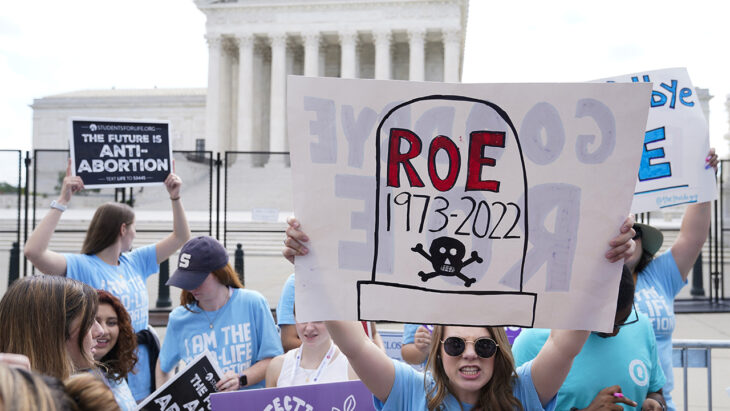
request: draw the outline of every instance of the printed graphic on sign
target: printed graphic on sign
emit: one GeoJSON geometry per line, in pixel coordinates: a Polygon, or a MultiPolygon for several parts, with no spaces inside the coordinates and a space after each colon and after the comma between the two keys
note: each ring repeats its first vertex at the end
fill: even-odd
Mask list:
{"type": "Polygon", "coordinates": [[[154,411],[177,410],[211,410],[211,394],[217,392],[216,383],[221,379],[222,373],[218,368],[213,356],[207,351],[198,356],[153,393],[145,399],[138,405],[137,410],[154,411]]]}
{"type": "MultiPolygon", "coordinates": [[[[524,260],[528,235],[524,230],[527,217],[527,178],[519,137],[507,112],[493,103],[462,96],[445,96],[437,95],[417,98],[397,106],[384,116],[378,126],[375,151],[376,181],[381,182],[376,191],[374,216],[376,237],[371,281],[359,281],[360,319],[382,320],[386,314],[373,301],[389,294],[394,298],[427,298],[436,305],[445,304],[455,296],[482,301],[490,300],[511,305],[518,315],[515,325],[533,326],[536,293],[523,293],[520,278],[516,281],[520,286],[517,292],[498,282],[515,262],[491,257],[495,248],[524,260]],[[394,126],[389,120],[407,110],[410,116],[439,116],[449,112],[453,132],[447,135],[436,133],[426,134],[394,126]],[[396,252],[401,252],[403,244],[414,244],[410,250],[423,258],[414,260],[398,259],[395,265],[395,274],[378,274],[378,259],[397,260],[386,254],[392,249],[378,246],[387,237],[386,244],[397,243],[396,252]],[[385,208],[385,222],[379,218],[381,208],[385,208]],[[487,123],[476,119],[491,119],[487,123]]],[[[415,310],[405,314],[412,318],[421,315],[415,310]]],[[[521,277],[521,269],[513,274],[521,277]]],[[[429,322],[426,317],[418,321],[429,322]]]]}
{"type": "Polygon", "coordinates": [[[452,324],[611,330],[622,264],[609,262],[604,256],[629,211],[641,157],[641,142],[634,137],[645,131],[651,87],[648,83],[500,84],[458,84],[297,77],[289,76],[287,87],[287,116],[292,168],[294,211],[309,239],[307,255],[295,258],[297,320],[382,320],[416,324],[452,324]]]}
{"type": "Polygon", "coordinates": [[[631,212],[637,213],[658,210],[683,204],[712,201],[717,197],[715,175],[713,168],[705,168],[705,157],[709,150],[709,130],[698,97],[685,68],[673,68],[625,75],[599,80],[613,82],[653,83],[653,90],[649,104],[650,109],[645,132],[643,136],[642,154],[631,212]]]}
{"type": "Polygon", "coordinates": [[[245,410],[266,411],[311,411],[315,410],[338,411],[374,411],[373,396],[361,381],[353,381],[295,386],[220,393],[213,394],[210,399],[214,410],[232,410],[241,409],[241,404],[245,404],[245,410]]]}
{"type": "Polygon", "coordinates": [[[73,174],[81,177],[86,188],[120,187],[161,184],[172,171],[172,151],[169,138],[169,122],[151,122],[131,121],[72,119],[70,148],[73,167],[73,174]]]}

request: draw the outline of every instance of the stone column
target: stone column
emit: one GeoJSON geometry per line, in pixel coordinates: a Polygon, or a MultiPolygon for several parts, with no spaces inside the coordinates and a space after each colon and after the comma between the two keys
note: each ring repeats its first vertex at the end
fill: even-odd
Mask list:
{"type": "Polygon", "coordinates": [[[303,34],[304,42],[304,76],[319,76],[319,56],[320,34],[317,32],[308,32],[303,34]]]}
{"type": "Polygon", "coordinates": [[[253,75],[254,67],[253,63],[254,57],[254,36],[250,34],[237,37],[239,53],[238,94],[238,106],[237,151],[253,151],[254,147],[253,116],[253,75]]]}
{"type": "Polygon", "coordinates": [[[426,33],[425,29],[414,29],[408,31],[409,45],[409,80],[414,81],[424,81],[425,77],[425,53],[424,49],[425,43],[425,37],[426,33]]]}
{"type": "Polygon", "coordinates": [[[217,36],[207,36],[206,39],[208,43],[209,51],[208,84],[206,99],[206,150],[218,151],[220,139],[220,92],[221,86],[220,81],[222,41],[221,37],[217,36]]]}
{"type": "MultiPolygon", "coordinates": [[[[270,141],[269,150],[273,152],[282,152],[287,150],[286,144],[285,103],[286,67],[286,58],[287,38],[286,33],[275,33],[270,35],[271,49],[271,80],[270,125],[269,129],[270,135],[270,141]]],[[[272,156],[270,163],[280,163],[276,159],[283,159],[283,156],[272,156]]]]}
{"type": "Polygon", "coordinates": [[[460,58],[461,34],[459,30],[447,30],[442,33],[443,38],[444,56],[444,82],[460,82],[460,58]]]}
{"type": "Polygon", "coordinates": [[[391,58],[390,49],[392,36],[390,30],[386,31],[377,31],[373,33],[375,48],[375,79],[390,79],[391,73],[391,58]]]}
{"type": "Polygon", "coordinates": [[[341,56],[340,77],[345,78],[357,78],[357,56],[356,49],[358,38],[358,33],[355,31],[344,31],[339,33],[341,50],[341,56]]]}

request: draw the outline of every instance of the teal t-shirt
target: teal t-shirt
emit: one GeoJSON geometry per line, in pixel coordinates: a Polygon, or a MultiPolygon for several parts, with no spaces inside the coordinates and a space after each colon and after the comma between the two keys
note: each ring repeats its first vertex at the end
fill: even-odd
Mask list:
{"type": "MultiPolygon", "coordinates": [[[[557,396],[557,410],[568,410],[572,407],[586,408],[600,391],[608,386],[619,385],[624,395],[641,406],[648,393],[658,391],[665,384],[665,378],[657,356],[656,343],[649,320],[644,315],[639,315],[639,321],[621,328],[616,337],[602,338],[592,332],[578,356],[574,360],[570,371],[557,396]]],[[[551,330],[541,329],[523,329],[515,341],[512,349],[516,364],[523,364],[535,358],[548,338],[551,330]]],[[[629,318],[633,318],[633,311],[629,318]]]]}
{"type": "Polygon", "coordinates": [[[671,395],[674,385],[673,379],[672,336],[675,326],[674,300],[676,296],[688,281],[683,280],[671,252],[666,252],[653,260],[637,277],[635,296],[635,303],[637,310],[648,317],[652,325],[656,337],[658,356],[667,381],[662,389],[669,410],[675,410],[671,395]]]}
{"type": "MultiPolygon", "coordinates": [[[[187,364],[203,351],[210,351],[217,358],[219,366],[223,372],[232,371],[239,375],[246,369],[261,360],[274,357],[283,353],[279,335],[266,299],[259,293],[253,290],[233,289],[232,295],[223,307],[216,311],[202,313],[195,302],[189,306],[193,313],[181,306],[174,309],[170,314],[167,331],[160,352],[160,367],[165,372],[170,372],[181,359],[187,364]],[[209,328],[212,320],[213,328],[209,328]]],[[[264,388],[264,380],[256,384],[250,385],[244,388],[264,388]]]]}
{"type": "MultiPolygon", "coordinates": [[[[383,403],[373,396],[376,410],[390,411],[427,410],[426,390],[424,386],[424,374],[415,370],[407,364],[393,359],[395,370],[395,377],[393,386],[387,400],[383,403]]],[[[542,410],[551,411],[555,409],[556,402],[554,397],[543,409],[531,377],[531,361],[522,366],[517,368],[517,376],[513,389],[513,394],[522,405],[524,410],[542,410]]],[[[443,411],[461,411],[462,409],[458,400],[452,395],[448,395],[443,402],[443,411]]],[[[434,383],[429,372],[426,376],[426,386],[431,387],[434,383]]],[[[463,411],[471,411],[472,405],[463,403],[463,411]]]]}

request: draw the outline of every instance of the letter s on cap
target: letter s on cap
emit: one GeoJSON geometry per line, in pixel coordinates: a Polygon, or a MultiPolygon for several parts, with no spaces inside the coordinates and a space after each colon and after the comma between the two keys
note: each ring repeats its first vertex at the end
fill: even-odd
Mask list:
{"type": "Polygon", "coordinates": [[[191,257],[191,255],[187,253],[182,253],[179,258],[179,262],[178,266],[181,268],[187,268],[189,265],[189,261],[191,257]]]}

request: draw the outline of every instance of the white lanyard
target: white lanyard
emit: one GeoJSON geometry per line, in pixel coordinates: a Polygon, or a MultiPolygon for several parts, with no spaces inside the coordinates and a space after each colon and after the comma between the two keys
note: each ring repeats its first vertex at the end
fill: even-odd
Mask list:
{"type": "MultiPolygon", "coordinates": [[[[316,372],[312,382],[317,382],[327,364],[328,364],[334,353],[335,349],[335,345],[331,342],[330,348],[321,362],[316,372]]],[[[298,350],[296,357],[296,364],[294,372],[292,379],[294,382],[296,379],[296,375],[300,368],[302,352],[302,346],[298,350]]]]}

